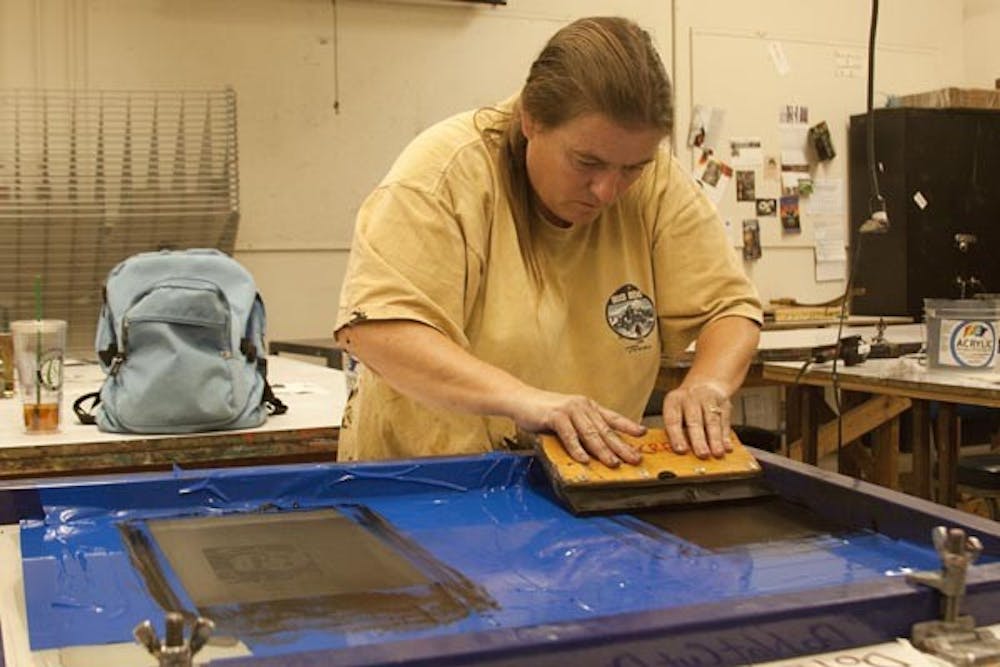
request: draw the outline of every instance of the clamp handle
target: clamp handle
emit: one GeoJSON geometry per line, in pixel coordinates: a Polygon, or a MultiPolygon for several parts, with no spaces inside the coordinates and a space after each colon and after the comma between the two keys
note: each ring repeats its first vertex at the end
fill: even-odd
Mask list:
{"type": "Polygon", "coordinates": [[[133,631],[133,636],[152,655],[159,661],[160,667],[192,667],[194,655],[204,647],[213,631],[215,626],[214,622],[204,617],[198,617],[192,628],[189,641],[184,639],[185,619],[183,614],[171,611],[167,613],[165,619],[165,640],[161,642],[151,622],[146,620],[136,626],[133,631]]]}
{"type": "Polygon", "coordinates": [[[932,542],[943,566],[939,572],[921,572],[908,575],[907,579],[912,582],[927,585],[940,591],[942,595],[942,616],[945,623],[954,623],[958,619],[961,602],[965,592],[968,567],[979,557],[983,549],[981,541],[976,536],[966,536],[963,529],[938,526],[932,530],[932,542]]]}

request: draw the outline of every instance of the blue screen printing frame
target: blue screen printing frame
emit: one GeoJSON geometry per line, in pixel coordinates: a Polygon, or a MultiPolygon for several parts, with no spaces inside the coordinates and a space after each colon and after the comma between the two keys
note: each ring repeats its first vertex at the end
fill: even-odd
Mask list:
{"type": "MultiPolygon", "coordinates": [[[[912,623],[938,617],[940,600],[934,591],[909,584],[901,577],[888,578],[814,590],[605,616],[340,648],[312,650],[273,656],[218,660],[211,664],[233,665],[404,664],[536,664],[566,665],[569,661],[637,667],[645,665],[692,664],[736,665],[887,641],[909,634],[912,623]]],[[[148,505],[151,491],[180,485],[238,505],[256,480],[280,475],[288,489],[317,471],[347,485],[353,498],[374,494],[403,494],[415,484],[429,484],[447,492],[466,492],[479,486],[523,484],[535,491],[545,485],[531,459],[517,455],[489,455],[466,459],[429,459],[418,462],[340,466],[288,466],[234,471],[176,472],[172,475],[135,475],[101,479],[62,480],[0,491],[0,511],[13,518],[41,519],[43,506],[65,505],[69,498],[85,498],[91,504],[112,501],[119,511],[129,511],[114,494],[127,484],[137,505],[148,505]]],[[[779,494],[841,524],[873,530],[889,537],[929,546],[931,530],[938,524],[961,528],[983,540],[987,562],[1000,556],[1000,529],[992,522],[762,452],[755,452],[769,482],[779,494]]],[[[986,562],[971,569],[964,609],[982,623],[1000,622],[1000,563],[986,562]]]]}

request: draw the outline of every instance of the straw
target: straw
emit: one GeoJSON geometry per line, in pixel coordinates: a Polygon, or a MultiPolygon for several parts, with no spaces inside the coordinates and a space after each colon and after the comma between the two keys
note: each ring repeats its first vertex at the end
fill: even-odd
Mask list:
{"type": "Polygon", "coordinates": [[[36,320],[43,320],[42,286],[42,275],[36,275],[34,282],[34,296],[35,314],[36,320]]]}

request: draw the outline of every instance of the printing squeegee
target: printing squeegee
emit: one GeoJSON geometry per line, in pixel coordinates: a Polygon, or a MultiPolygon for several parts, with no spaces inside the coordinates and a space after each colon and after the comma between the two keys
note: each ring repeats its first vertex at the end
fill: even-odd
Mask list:
{"type": "Polygon", "coordinates": [[[730,433],[731,450],[725,457],[701,459],[692,453],[676,454],[670,447],[668,437],[663,429],[650,429],[644,436],[634,437],[622,434],[622,438],[642,454],[642,461],[636,465],[623,464],[613,469],[595,461],[582,465],[571,458],[555,435],[540,436],[537,446],[539,456],[557,494],[574,513],[583,513],[614,510],[632,510],[671,505],[743,499],[772,494],[764,481],[761,466],[734,434],[730,433]]]}

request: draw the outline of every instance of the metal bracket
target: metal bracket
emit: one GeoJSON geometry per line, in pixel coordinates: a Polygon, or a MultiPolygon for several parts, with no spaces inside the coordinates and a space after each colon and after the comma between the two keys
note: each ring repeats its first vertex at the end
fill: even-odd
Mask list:
{"type": "Polygon", "coordinates": [[[207,642],[215,626],[211,620],[199,616],[193,625],[189,641],[185,640],[184,633],[185,626],[184,615],[177,612],[168,612],[166,616],[165,633],[165,641],[161,643],[151,622],[147,620],[136,626],[133,631],[134,636],[159,662],[159,667],[193,667],[193,657],[207,642]]]}
{"type": "Polygon", "coordinates": [[[956,666],[996,664],[1000,656],[1000,641],[988,630],[976,628],[974,619],[968,615],[960,615],[961,604],[965,593],[968,567],[976,560],[983,550],[980,540],[974,536],[966,536],[962,529],[939,526],[932,530],[933,543],[942,563],[942,569],[938,572],[919,572],[907,575],[907,581],[936,588],[941,594],[941,620],[927,621],[914,624],[911,631],[911,641],[916,648],[945,659],[956,666]]]}

